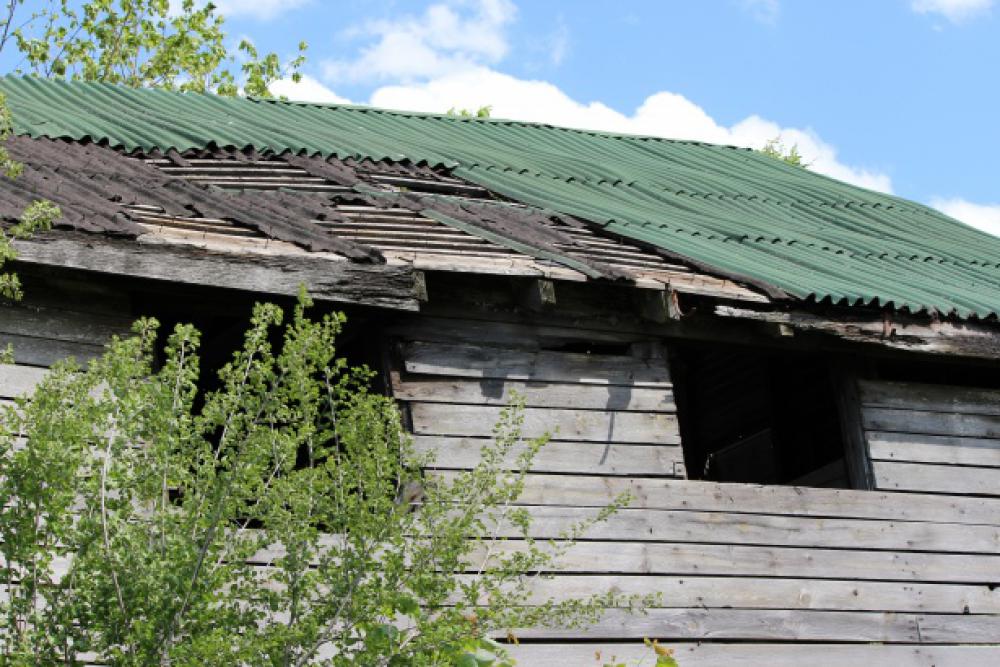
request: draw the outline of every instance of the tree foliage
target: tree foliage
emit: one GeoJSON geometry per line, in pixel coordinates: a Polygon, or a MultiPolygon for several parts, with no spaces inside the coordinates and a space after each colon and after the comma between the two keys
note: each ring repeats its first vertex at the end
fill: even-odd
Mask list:
{"type": "Polygon", "coordinates": [[[492,113],[492,105],[484,105],[473,111],[473,110],[466,108],[459,109],[455,107],[451,107],[446,113],[446,115],[464,118],[490,118],[492,113]]]}
{"type": "Polygon", "coordinates": [[[24,17],[23,0],[9,0],[1,29],[0,50],[11,40],[23,57],[21,69],[39,76],[196,92],[211,92],[232,97],[240,92],[250,96],[270,97],[269,84],[286,76],[298,82],[307,44],[300,42],[298,54],[284,64],[276,53],[261,54],[250,40],[242,39],[234,50],[228,47],[223,18],[211,2],[202,4],[191,0],[92,0],[80,3],[67,0],[49,0],[43,7],[24,17]]]}
{"type": "Polygon", "coordinates": [[[809,163],[804,163],[797,144],[793,144],[790,148],[786,148],[780,136],[767,141],[763,147],[758,152],[791,165],[805,168],[809,166],[809,163]]]}
{"type": "MultiPolygon", "coordinates": [[[[49,228],[61,214],[59,208],[51,202],[41,200],[32,203],[23,211],[18,222],[5,228],[0,226],[0,268],[18,256],[12,244],[13,240],[26,238],[35,232],[49,228]]],[[[22,165],[12,158],[6,146],[6,141],[12,134],[12,118],[6,105],[4,96],[0,93],[0,178],[16,178],[22,171],[22,165]]],[[[20,280],[14,272],[0,272],[0,297],[16,300],[21,298],[22,294],[20,280]]]]}
{"type": "Polygon", "coordinates": [[[507,664],[489,635],[518,627],[586,624],[607,606],[638,606],[651,600],[605,595],[562,602],[530,599],[531,572],[552,571],[554,562],[592,522],[602,520],[628,499],[621,497],[587,521],[567,527],[565,544],[535,540],[530,537],[531,516],[517,504],[531,460],[546,441],[520,439],[521,409],[507,408],[476,469],[431,483],[422,477],[421,466],[430,462],[414,454],[391,399],[367,391],[368,370],[349,367],[335,352],[342,316],[308,317],[304,297],[286,325],[278,306],[257,305],[242,347],[219,373],[219,390],[199,393],[199,333],[190,326],[178,326],[169,337],[159,368],[154,368],[155,321],[138,321],[133,337],[113,341],[105,355],[82,370],[70,361],[58,365],[33,395],[0,410],[0,497],[11,500],[0,510],[0,577],[9,595],[0,605],[0,662],[11,665],[72,664],[81,652],[113,665],[302,664],[371,665],[507,664]]]}

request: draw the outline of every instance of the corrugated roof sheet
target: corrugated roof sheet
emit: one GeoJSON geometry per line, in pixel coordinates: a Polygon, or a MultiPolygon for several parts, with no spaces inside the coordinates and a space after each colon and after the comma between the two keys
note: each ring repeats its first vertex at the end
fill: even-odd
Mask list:
{"type": "Polygon", "coordinates": [[[378,160],[408,161],[452,168],[454,174],[514,199],[589,220],[617,234],[654,245],[720,271],[773,285],[798,298],[875,305],[984,317],[1000,313],[1000,240],[971,228],[920,204],[851,186],[744,149],[689,142],[566,129],[514,121],[470,119],[352,107],[227,98],[113,86],[7,77],[0,82],[14,115],[16,132],[32,136],[97,141],[128,150],[187,150],[211,145],[378,160]]]}

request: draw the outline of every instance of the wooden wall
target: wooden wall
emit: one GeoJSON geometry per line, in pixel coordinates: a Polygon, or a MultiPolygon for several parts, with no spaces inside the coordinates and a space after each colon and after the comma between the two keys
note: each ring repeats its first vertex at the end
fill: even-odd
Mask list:
{"type": "MultiPolygon", "coordinates": [[[[906,470],[908,483],[892,484],[890,474],[880,476],[881,491],[859,491],[686,481],[669,369],[662,344],[630,339],[618,345],[611,334],[500,323],[459,324],[425,319],[421,325],[397,329],[390,372],[392,391],[408,414],[418,448],[438,451],[437,474],[447,476],[472,464],[512,389],[526,396],[528,436],[557,427],[555,437],[538,458],[521,501],[535,517],[534,536],[555,538],[567,522],[595,513],[620,491],[631,489],[635,503],[592,531],[563,560],[552,578],[538,582],[537,599],[584,595],[611,589],[626,593],[662,592],[662,604],[637,617],[613,611],[587,630],[519,629],[520,645],[512,649],[522,665],[601,665],[615,659],[653,662],[641,639],[654,636],[676,650],[681,667],[716,665],[924,665],[974,667],[1000,664],[1000,499],[997,495],[999,401],[995,392],[868,383],[860,385],[864,432],[877,471],[906,470]]],[[[128,304],[68,290],[33,296],[20,305],[0,308],[0,340],[16,344],[17,365],[0,368],[0,398],[29,390],[46,366],[65,354],[92,357],[110,335],[128,330],[128,304]]]]}
{"type": "Polygon", "coordinates": [[[862,420],[876,488],[885,490],[992,496],[1000,496],[1000,391],[950,386],[909,383],[864,381],[858,383],[862,406],[862,420]]]}
{"type": "MultiPolygon", "coordinates": [[[[527,396],[527,435],[558,428],[552,443],[542,450],[522,500],[534,517],[533,537],[556,538],[567,523],[593,514],[619,491],[632,490],[635,503],[592,531],[564,557],[553,577],[537,583],[537,599],[576,597],[611,590],[627,593],[661,592],[663,603],[640,616],[613,610],[588,630],[518,629],[521,644],[513,649],[521,665],[602,665],[614,659],[653,664],[652,653],[642,647],[643,637],[656,637],[675,649],[682,667],[713,665],[995,665],[1000,658],[1000,499],[688,481],[678,471],[681,455],[668,368],[658,345],[632,345],[632,352],[596,348],[589,354],[548,349],[536,329],[450,322],[436,335],[428,322],[398,339],[391,375],[394,394],[409,414],[417,447],[437,450],[436,474],[447,477],[472,465],[511,389],[527,396]]],[[[521,548],[514,538],[504,548],[521,548]]]]}
{"type": "Polygon", "coordinates": [[[73,284],[32,279],[26,282],[27,293],[21,302],[0,302],[0,347],[12,346],[15,361],[14,365],[0,365],[0,400],[6,400],[31,392],[48,367],[59,360],[71,356],[83,364],[101,353],[106,342],[114,335],[123,335],[129,333],[132,322],[127,299],[115,293],[73,284]]]}

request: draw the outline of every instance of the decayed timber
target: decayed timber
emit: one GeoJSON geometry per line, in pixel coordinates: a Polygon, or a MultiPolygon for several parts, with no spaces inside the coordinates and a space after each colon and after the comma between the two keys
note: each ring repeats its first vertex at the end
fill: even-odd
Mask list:
{"type": "Polygon", "coordinates": [[[965,387],[896,382],[874,381],[860,381],[859,386],[862,403],[867,406],[901,409],[919,409],[929,411],[1000,416],[1000,391],[965,387]]]}
{"type": "Polygon", "coordinates": [[[295,295],[303,283],[313,298],[318,300],[369,305],[402,310],[417,310],[419,306],[413,270],[406,267],[332,261],[305,257],[257,256],[247,258],[209,253],[190,247],[157,245],[153,248],[131,242],[60,233],[16,242],[20,263],[63,267],[128,277],[152,279],[181,284],[209,286],[274,295],[295,295]]]}
{"type": "MultiPolygon", "coordinates": [[[[527,605],[541,604],[549,600],[558,601],[578,599],[597,593],[612,592],[622,595],[643,595],[653,591],[661,593],[660,599],[652,604],[651,608],[698,609],[714,608],[900,612],[999,615],[1000,611],[1000,592],[986,585],[808,579],[751,578],[710,576],[629,576],[557,574],[550,578],[537,578],[530,583],[527,605]]],[[[460,580],[471,579],[470,575],[460,575],[460,580]]]]}
{"type": "Polygon", "coordinates": [[[391,372],[393,396],[399,400],[448,403],[460,403],[484,405],[508,405],[514,393],[523,398],[527,407],[573,408],[580,409],[646,412],[675,412],[672,390],[667,388],[625,387],[618,385],[585,385],[568,382],[530,382],[492,378],[474,379],[442,377],[403,377],[397,372],[391,372]]]}
{"type": "Polygon", "coordinates": [[[878,488],[907,491],[921,491],[957,494],[1000,495],[1000,468],[988,468],[877,461],[873,465],[878,488]]]}
{"type": "MultiPolygon", "coordinates": [[[[801,517],[740,513],[623,509],[607,520],[588,529],[582,537],[587,540],[652,542],[679,542],[707,544],[781,546],[847,549],[882,549],[902,552],[906,551],[1000,555],[1000,527],[939,523],[801,517]]],[[[556,539],[565,526],[595,517],[596,509],[538,506],[525,508],[533,519],[529,535],[541,539],[556,539]]],[[[500,537],[517,537],[518,529],[501,524],[497,530],[500,537]]]]}
{"type": "MultiPolygon", "coordinates": [[[[526,478],[524,492],[519,500],[522,504],[585,507],[602,507],[623,492],[629,491],[632,496],[631,508],[769,514],[795,516],[828,517],[999,526],[1000,522],[1000,498],[950,497],[918,493],[897,494],[885,492],[706,482],[635,477],[630,479],[585,475],[530,474],[526,478]]],[[[433,474],[449,479],[455,474],[443,470],[433,474]]]]}
{"type": "Polygon", "coordinates": [[[646,360],[623,356],[599,355],[514,349],[465,345],[444,345],[427,342],[414,342],[406,345],[404,350],[405,370],[411,373],[540,381],[571,381],[587,384],[622,384],[647,387],[670,387],[669,373],[664,360],[646,360]]]}
{"type": "MultiPolygon", "coordinates": [[[[1000,621],[997,617],[956,614],[940,614],[922,615],[899,613],[790,610],[686,609],[660,609],[648,609],[645,614],[630,614],[623,610],[610,610],[599,620],[587,628],[587,638],[598,639],[631,638],[641,642],[644,637],[658,637],[666,640],[689,639],[780,641],[826,641],[843,642],[932,643],[995,644],[1000,630],[1000,621]]],[[[527,628],[513,631],[520,638],[575,638],[580,630],[555,628],[527,628]]]]}
{"type": "Polygon", "coordinates": [[[871,430],[967,437],[1000,438],[1000,416],[990,415],[973,415],[954,412],[934,412],[923,410],[884,408],[865,408],[863,421],[866,429],[871,430]]]}
{"type": "Polygon", "coordinates": [[[1000,440],[994,439],[870,431],[867,436],[871,456],[874,460],[990,467],[1000,467],[1000,440]]]}
{"type": "MultiPolygon", "coordinates": [[[[903,666],[908,667],[995,667],[1000,661],[1000,646],[961,646],[924,644],[916,646],[865,644],[828,644],[814,643],[802,645],[771,643],[748,644],[665,642],[664,646],[674,649],[678,664],[687,667],[799,667],[806,665],[829,667],[903,666]]],[[[631,667],[654,667],[656,655],[639,641],[617,643],[560,644],[554,643],[526,643],[510,647],[511,654],[523,667],[541,667],[551,665],[573,665],[601,667],[606,664],[627,664],[631,667]]]]}
{"type": "MultiPolygon", "coordinates": [[[[995,586],[1000,570],[1000,557],[991,555],[885,551],[743,545],[600,541],[582,541],[557,559],[551,571],[555,573],[617,575],[695,575],[865,580],[987,584],[995,586]]],[[[526,549],[525,543],[509,539],[496,545],[493,553],[514,553],[526,549]]],[[[480,559],[472,558],[469,569],[477,569],[480,559]]]]}
{"type": "MultiPolygon", "coordinates": [[[[624,475],[675,476],[683,467],[683,452],[679,446],[660,445],[608,444],[601,442],[573,442],[553,441],[546,444],[534,457],[530,470],[536,472],[559,473],[577,473],[620,476],[624,475]]],[[[470,469],[478,463],[483,446],[492,442],[492,438],[480,437],[449,437],[417,435],[413,437],[414,449],[421,454],[433,452],[436,456],[430,466],[439,469],[470,469]]],[[[519,449],[515,449],[505,460],[510,469],[516,469],[519,449]]]]}
{"type": "Polygon", "coordinates": [[[8,399],[32,394],[35,388],[44,377],[46,371],[42,368],[10,364],[1,364],[0,369],[0,398],[8,399]]]}
{"type": "MultiPolygon", "coordinates": [[[[548,434],[558,440],[580,440],[601,442],[638,443],[675,445],[681,443],[676,417],[670,414],[560,409],[526,408],[523,413],[522,435],[530,439],[548,434]]],[[[414,433],[424,435],[477,436],[491,436],[493,425],[498,422],[503,408],[495,406],[457,405],[433,403],[411,403],[409,408],[414,433]]]]}
{"type": "Polygon", "coordinates": [[[719,317],[787,325],[798,331],[824,333],[851,342],[873,344],[893,349],[939,355],[956,355],[973,358],[1000,359],[1000,329],[993,325],[966,322],[928,322],[897,315],[889,325],[880,314],[868,316],[845,315],[835,318],[800,312],[768,311],[722,305],[717,305],[714,312],[719,317]]]}

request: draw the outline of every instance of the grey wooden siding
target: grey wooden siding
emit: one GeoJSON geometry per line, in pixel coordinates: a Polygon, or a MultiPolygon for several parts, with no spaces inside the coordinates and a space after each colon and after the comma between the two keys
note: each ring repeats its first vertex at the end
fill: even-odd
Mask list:
{"type": "MultiPolygon", "coordinates": [[[[483,344],[474,344],[466,334],[459,342],[406,340],[391,374],[393,391],[409,414],[417,447],[438,451],[437,475],[448,477],[472,465],[511,389],[526,396],[528,435],[556,428],[556,437],[540,454],[521,501],[534,516],[533,537],[556,538],[567,523],[589,515],[626,488],[633,491],[635,503],[592,531],[564,557],[550,579],[537,582],[536,599],[576,597],[611,590],[627,593],[662,592],[662,605],[636,617],[614,610],[587,630],[519,629],[520,645],[512,649],[522,665],[600,665],[613,660],[652,665],[652,653],[641,646],[643,637],[657,637],[675,649],[682,667],[714,665],[1000,665],[1000,498],[713,483],[687,480],[671,473],[671,463],[682,461],[669,371],[662,360],[541,350],[506,330],[507,345],[484,324],[483,344]]],[[[981,463],[981,448],[961,455],[981,463]]],[[[515,538],[501,548],[523,548],[515,538]]]]}
{"type": "Polygon", "coordinates": [[[639,475],[672,477],[683,476],[683,457],[669,374],[665,359],[615,354],[590,354],[486,345],[407,341],[400,346],[400,365],[391,372],[393,395],[403,403],[418,451],[436,451],[435,468],[462,469],[474,466],[484,443],[488,441],[501,410],[515,391],[525,399],[523,436],[536,437],[550,431],[552,439],[535,460],[533,472],[619,476],[639,475]]]}
{"type": "Polygon", "coordinates": [[[0,400],[6,401],[32,392],[47,368],[57,361],[72,356],[82,364],[99,355],[112,335],[123,335],[129,332],[132,320],[128,313],[126,304],[108,293],[67,289],[35,289],[33,283],[26,298],[22,302],[0,304],[0,347],[12,346],[15,364],[0,365],[0,400]]]}
{"type": "Polygon", "coordinates": [[[1000,391],[947,386],[886,382],[862,381],[859,385],[862,407],[862,420],[876,488],[888,490],[1000,496],[1000,391]]]}

